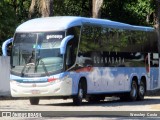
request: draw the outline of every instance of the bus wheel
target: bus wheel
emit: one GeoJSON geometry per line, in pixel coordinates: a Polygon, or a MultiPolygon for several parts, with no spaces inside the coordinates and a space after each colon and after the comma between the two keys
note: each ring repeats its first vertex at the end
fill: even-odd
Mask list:
{"type": "Polygon", "coordinates": [[[30,104],[33,105],[38,105],[39,103],[39,98],[35,98],[37,97],[33,98],[28,99],[30,100],[30,104]]]}
{"type": "Polygon", "coordinates": [[[137,100],[143,100],[144,99],[145,91],[145,85],[143,81],[141,81],[139,86],[138,93],[137,100]]]}
{"type": "Polygon", "coordinates": [[[85,93],[84,87],[82,87],[82,83],[80,81],[78,88],[78,94],[77,95],[73,97],[73,101],[74,105],[78,105],[78,106],[82,104],[82,100],[84,96],[84,91],[85,93]]]}
{"type": "Polygon", "coordinates": [[[135,101],[137,98],[137,85],[136,81],[133,80],[131,86],[131,90],[129,94],[129,100],[131,101],[135,101]]]}

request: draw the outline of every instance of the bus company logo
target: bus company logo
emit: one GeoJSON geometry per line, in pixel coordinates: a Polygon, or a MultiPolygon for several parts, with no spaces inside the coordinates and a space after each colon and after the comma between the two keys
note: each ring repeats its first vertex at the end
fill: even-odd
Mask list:
{"type": "Polygon", "coordinates": [[[58,39],[62,39],[63,37],[63,35],[47,35],[46,37],[47,41],[49,39],[57,38],[58,39]]]}
{"type": "Polygon", "coordinates": [[[2,112],[2,117],[12,117],[12,116],[11,112],[2,112]]]}

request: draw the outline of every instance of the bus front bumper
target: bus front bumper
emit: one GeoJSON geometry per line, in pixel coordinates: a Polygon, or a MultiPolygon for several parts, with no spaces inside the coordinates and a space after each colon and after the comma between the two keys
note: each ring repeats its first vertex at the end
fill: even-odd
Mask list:
{"type": "Polygon", "coordinates": [[[11,92],[12,97],[39,97],[56,96],[68,96],[72,95],[72,79],[70,78],[67,79],[62,81],[54,82],[37,83],[19,83],[15,81],[12,81],[10,82],[11,92]]]}

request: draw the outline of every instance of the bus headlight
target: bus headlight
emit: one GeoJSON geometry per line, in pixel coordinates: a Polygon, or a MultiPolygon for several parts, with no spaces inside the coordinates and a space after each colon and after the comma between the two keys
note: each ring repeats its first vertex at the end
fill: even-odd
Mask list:
{"type": "Polygon", "coordinates": [[[60,80],[58,78],[50,77],[48,78],[48,82],[52,84],[55,83],[60,82],[60,80]]]}
{"type": "Polygon", "coordinates": [[[49,79],[48,77],[48,82],[54,82],[58,79],[57,78],[51,77],[49,79]]]}

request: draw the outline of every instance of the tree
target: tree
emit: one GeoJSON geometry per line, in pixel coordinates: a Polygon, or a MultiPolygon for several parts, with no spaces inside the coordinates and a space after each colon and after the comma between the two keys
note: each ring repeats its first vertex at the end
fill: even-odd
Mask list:
{"type": "Polygon", "coordinates": [[[158,49],[159,53],[160,53],[160,0],[156,0],[154,1],[155,3],[155,27],[157,32],[158,42],[158,47],[159,51],[158,49]]]}
{"type": "Polygon", "coordinates": [[[160,25],[160,0],[155,0],[155,21],[154,19],[155,23],[154,23],[156,28],[159,29],[160,25]]]}
{"type": "Polygon", "coordinates": [[[3,0],[1,1],[0,2],[0,19],[1,17],[0,22],[0,54],[1,52],[1,45],[3,41],[13,36],[15,25],[16,27],[17,22],[16,15],[13,8],[12,7],[9,3],[8,1],[3,0]]]}
{"type": "Polygon", "coordinates": [[[92,17],[92,0],[54,0],[54,15],[57,16],[55,15],[60,16],[79,16],[88,17],[92,17]]]}
{"type": "Polygon", "coordinates": [[[42,17],[46,17],[54,15],[53,14],[53,0],[32,0],[29,11],[29,18],[31,18],[37,14],[39,13],[41,16],[42,17]]]}
{"type": "Polygon", "coordinates": [[[101,8],[103,4],[103,0],[92,0],[92,14],[93,18],[100,18],[101,16],[101,8]]]}
{"type": "MultiPolygon", "coordinates": [[[[116,21],[127,23],[135,25],[155,26],[157,29],[158,34],[159,34],[160,18],[160,0],[0,0],[0,45],[1,45],[3,41],[13,36],[16,27],[23,22],[29,19],[36,17],[41,17],[52,16],[54,11],[54,16],[55,15],[62,16],[73,16],[94,17],[99,18],[110,19],[116,21]],[[54,5],[53,4],[54,1],[54,5]],[[54,10],[53,9],[54,6],[54,10]]],[[[159,45],[160,47],[160,43],[159,41],[159,45]]]]}
{"type": "Polygon", "coordinates": [[[116,21],[127,23],[135,25],[151,25],[152,23],[151,21],[147,21],[147,17],[149,18],[153,12],[154,11],[151,7],[151,0],[114,0],[108,1],[110,0],[106,0],[103,2],[103,6],[101,12],[101,18],[105,18],[110,19],[116,21]]]}

